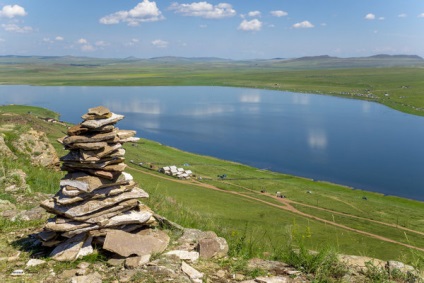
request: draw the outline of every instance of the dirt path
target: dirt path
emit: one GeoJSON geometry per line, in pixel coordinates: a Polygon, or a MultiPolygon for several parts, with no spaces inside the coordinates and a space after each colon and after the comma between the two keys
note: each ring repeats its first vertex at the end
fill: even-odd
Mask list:
{"type": "MultiPolygon", "coordinates": [[[[287,205],[294,204],[319,210],[324,211],[331,213],[360,220],[362,220],[378,224],[394,228],[417,234],[422,235],[424,236],[424,232],[419,231],[408,228],[394,224],[366,218],[341,212],[336,211],[316,206],[298,202],[288,199],[279,199],[280,201],[281,202],[287,205]]],[[[258,192],[249,188],[242,186],[234,184],[228,183],[227,181],[227,184],[235,186],[242,188],[251,192],[258,193],[258,192]]],[[[273,195],[268,194],[268,196],[275,198],[273,195]]],[[[348,204],[347,203],[340,200],[337,200],[346,204],[348,204]]]]}
{"type": "MultiPolygon", "coordinates": [[[[274,196],[268,195],[270,197],[277,200],[283,204],[281,205],[277,204],[266,201],[252,196],[246,195],[242,193],[231,191],[224,190],[212,185],[203,183],[193,179],[190,183],[191,185],[195,185],[200,187],[210,189],[221,192],[235,195],[259,202],[263,203],[267,205],[288,211],[292,213],[330,225],[334,226],[350,231],[370,237],[376,239],[410,248],[424,252],[424,248],[418,247],[400,242],[378,235],[346,226],[341,224],[337,223],[308,214],[300,211],[290,204],[294,203],[298,205],[302,205],[334,213],[336,212],[318,207],[307,205],[282,198],[278,198],[274,196]]],[[[141,173],[149,175],[169,181],[186,184],[189,182],[186,180],[181,180],[173,178],[169,178],[168,176],[161,176],[145,170],[135,169],[137,168],[130,167],[130,169],[141,173]]],[[[387,223],[376,221],[372,221],[379,224],[390,226],[397,228],[401,228],[387,223]]],[[[260,195],[260,193],[254,190],[245,187],[239,186],[247,190],[255,193],[260,195]]],[[[367,219],[363,218],[354,216],[353,218],[357,218],[371,221],[372,220],[367,219]]],[[[345,214],[337,212],[338,214],[342,214],[346,216],[352,217],[352,215],[345,214]]],[[[410,230],[412,232],[422,234],[421,232],[410,230]]]]}

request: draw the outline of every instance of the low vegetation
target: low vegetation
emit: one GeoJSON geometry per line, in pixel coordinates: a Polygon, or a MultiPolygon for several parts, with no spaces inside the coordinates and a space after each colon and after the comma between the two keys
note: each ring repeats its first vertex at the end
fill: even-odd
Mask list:
{"type": "Polygon", "coordinates": [[[287,60],[280,59],[243,61],[194,59],[169,57],[153,59],[105,59],[66,57],[20,57],[6,56],[0,58],[0,84],[15,85],[88,86],[225,86],[242,87],[323,94],[374,101],[404,112],[424,116],[424,60],[416,56],[377,56],[365,58],[353,58],[345,59],[322,56],[287,60]]]}
{"type": "MultiPolygon", "coordinates": [[[[333,184],[319,182],[250,167],[240,164],[185,152],[142,138],[137,144],[127,145],[128,172],[132,174],[141,187],[151,195],[148,204],[154,211],[183,226],[215,231],[230,243],[230,256],[240,258],[239,262],[221,262],[235,270],[243,270],[247,259],[257,257],[284,261],[308,273],[312,273],[319,282],[337,282],[345,273],[345,267],[337,261],[337,254],[365,255],[385,260],[399,260],[410,264],[422,270],[424,266],[424,227],[422,223],[423,202],[381,195],[376,193],[354,190],[333,184]],[[160,173],[156,170],[163,164],[185,166],[196,174],[191,180],[180,180],[160,173]],[[288,198],[276,198],[276,191],[282,192],[288,198]]],[[[53,194],[56,190],[63,173],[44,168],[31,166],[23,155],[16,160],[1,157],[0,178],[10,169],[19,168],[25,172],[30,189],[22,193],[34,202],[23,201],[19,196],[4,192],[5,184],[0,182],[0,199],[9,201],[22,210],[37,206],[36,200],[39,193],[53,194]]],[[[21,132],[31,127],[45,131],[61,155],[64,153],[55,140],[64,134],[66,127],[60,124],[51,123],[39,118],[57,114],[34,108],[29,109],[18,106],[0,107],[0,132],[8,145],[21,132]]],[[[28,222],[1,219],[0,224],[0,249],[10,256],[13,252],[9,244],[14,235],[20,231],[29,232],[40,228],[44,220],[28,222]]],[[[369,282],[381,282],[395,278],[379,269],[370,269],[369,282]],[[380,281],[372,277],[385,279],[380,281]]]]}

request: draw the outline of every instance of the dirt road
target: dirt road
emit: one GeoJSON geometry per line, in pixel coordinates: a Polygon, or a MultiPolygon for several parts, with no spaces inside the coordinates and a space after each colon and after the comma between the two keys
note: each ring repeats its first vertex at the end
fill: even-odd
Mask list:
{"type": "MultiPolygon", "coordinates": [[[[204,188],[210,189],[224,193],[236,195],[274,207],[285,210],[298,215],[321,222],[350,231],[383,241],[399,245],[424,252],[424,248],[418,247],[408,244],[400,242],[378,235],[353,228],[309,214],[300,211],[291,205],[293,204],[300,205],[333,213],[357,219],[360,219],[384,225],[418,234],[424,235],[424,233],[406,228],[397,226],[393,224],[368,219],[356,216],[334,211],[319,207],[305,204],[289,200],[285,198],[278,198],[275,196],[268,194],[266,195],[281,202],[281,205],[265,201],[265,200],[244,194],[239,192],[223,190],[215,186],[194,180],[189,181],[185,180],[180,180],[175,178],[171,178],[165,175],[159,175],[149,171],[147,169],[143,170],[132,167],[130,167],[132,170],[159,178],[179,183],[194,185],[204,188]]],[[[231,185],[239,187],[262,196],[263,194],[254,190],[245,187],[227,183],[231,185]]]]}

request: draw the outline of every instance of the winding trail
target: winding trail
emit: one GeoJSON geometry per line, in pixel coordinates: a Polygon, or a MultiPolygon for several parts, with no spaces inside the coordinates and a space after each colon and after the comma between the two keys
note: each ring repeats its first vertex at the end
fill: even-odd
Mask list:
{"type": "MultiPolygon", "coordinates": [[[[369,219],[334,211],[316,206],[304,204],[283,198],[278,198],[275,196],[267,194],[269,197],[279,201],[282,205],[273,203],[251,196],[239,192],[223,190],[215,186],[194,180],[189,181],[185,180],[181,180],[163,175],[157,174],[147,171],[149,169],[142,170],[131,167],[127,168],[147,175],[148,175],[174,182],[193,185],[217,191],[224,193],[231,194],[252,200],[274,207],[285,210],[298,215],[340,228],[360,234],[376,239],[424,252],[424,248],[418,247],[408,244],[400,242],[378,235],[357,229],[341,224],[311,215],[298,210],[292,204],[300,205],[333,213],[349,217],[368,221],[384,225],[414,233],[424,235],[424,233],[392,224],[369,219]]],[[[238,185],[226,182],[228,184],[239,187],[259,195],[264,195],[263,194],[254,190],[238,185]]]]}

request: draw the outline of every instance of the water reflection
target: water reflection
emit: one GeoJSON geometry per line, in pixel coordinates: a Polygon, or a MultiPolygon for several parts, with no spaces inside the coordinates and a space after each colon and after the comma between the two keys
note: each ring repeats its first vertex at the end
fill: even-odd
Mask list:
{"type": "Polygon", "coordinates": [[[274,91],[216,87],[56,87],[0,86],[0,104],[27,104],[49,108],[62,114],[61,119],[75,123],[80,122],[80,116],[89,108],[103,104],[115,112],[127,117],[118,123],[119,128],[136,130],[139,136],[185,150],[244,163],[262,168],[269,168],[273,170],[380,192],[424,200],[422,189],[424,185],[424,151],[421,147],[424,143],[424,118],[401,113],[375,103],[317,95],[302,94],[274,91]]]}
{"type": "Polygon", "coordinates": [[[234,107],[226,105],[210,105],[204,104],[206,105],[195,105],[195,107],[189,107],[194,109],[185,109],[178,114],[189,116],[207,116],[216,115],[224,113],[229,113],[234,112],[234,107]]]}
{"type": "Polygon", "coordinates": [[[295,94],[292,96],[292,100],[293,104],[304,105],[309,105],[310,103],[310,95],[306,94],[295,94]]]}
{"type": "Polygon", "coordinates": [[[366,114],[369,113],[370,113],[372,104],[370,102],[366,101],[365,100],[362,104],[362,113],[366,114]]]}
{"type": "Polygon", "coordinates": [[[261,97],[260,93],[247,93],[240,95],[239,100],[242,103],[260,103],[261,101],[261,97]]]}
{"type": "Polygon", "coordinates": [[[114,100],[106,99],[103,101],[104,105],[109,108],[116,112],[121,113],[133,113],[153,115],[159,115],[162,113],[161,104],[159,100],[145,100],[134,98],[129,101],[123,101],[120,99],[112,99],[114,100]]]}
{"type": "Polygon", "coordinates": [[[327,149],[328,139],[327,135],[325,131],[321,129],[309,129],[308,134],[308,145],[310,149],[315,150],[325,150],[327,149]]]}

